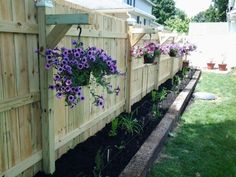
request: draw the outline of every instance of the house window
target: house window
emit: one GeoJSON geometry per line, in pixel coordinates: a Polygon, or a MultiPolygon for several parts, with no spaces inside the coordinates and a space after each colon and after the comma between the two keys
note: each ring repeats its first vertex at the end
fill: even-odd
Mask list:
{"type": "Polygon", "coordinates": [[[146,25],[146,19],[144,19],[144,25],[146,25]]]}
{"type": "Polygon", "coordinates": [[[127,0],[127,4],[132,6],[132,0],[127,0]]]}
{"type": "Polygon", "coordinates": [[[135,7],[135,0],[133,0],[133,7],[135,7]]]}
{"type": "Polygon", "coordinates": [[[140,16],[137,16],[137,24],[141,23],[140,22],[140,16]]]}

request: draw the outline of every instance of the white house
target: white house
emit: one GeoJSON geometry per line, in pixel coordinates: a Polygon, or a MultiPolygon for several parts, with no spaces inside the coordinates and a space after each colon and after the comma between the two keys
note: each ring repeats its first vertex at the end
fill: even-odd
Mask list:
{"type": "Polygon", "coordinates": [[[124,20],[131,19],[134,23],[147,26],[156,26],[155,20],[156,18],[152,14],[152,8],[156,5],[149,0],[66,0],[77,4],[78,4],[82,6],[102,12],[114,16],[124,19],[124,20]]]}
{"type": "Polygon", "coordinates": [[[236,1],[234,0],[229,0],[229,5],[228,3],[229,10],[227,14],[228,16],[229,28],[230,32],[236,32],[236,1]]]}

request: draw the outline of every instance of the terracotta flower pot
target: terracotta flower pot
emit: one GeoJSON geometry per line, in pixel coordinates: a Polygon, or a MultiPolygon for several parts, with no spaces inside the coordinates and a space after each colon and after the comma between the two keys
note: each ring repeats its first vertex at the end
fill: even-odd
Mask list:
{"type": "Polygon", "coordinates": [[[226,68],[227,64],[218,64],[219,70],[222,71],[226,71],[227,69],[226,68]]]}
{"type": "Polygon", "coordinates": [[[207,68],[211,70],[215,68],[214,67],[215,63],[207,63],[207,68]]]}

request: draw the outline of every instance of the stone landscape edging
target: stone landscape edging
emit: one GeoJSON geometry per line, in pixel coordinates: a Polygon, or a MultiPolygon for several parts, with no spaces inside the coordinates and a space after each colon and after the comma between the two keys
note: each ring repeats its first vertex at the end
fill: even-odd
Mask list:
{"type": "Polygon", "coordinates": [[[137,152],[130,161],[129,163],[121,173],[118,177],[145,177],[147,174],[148,169],[149,169],[153,162],[156,158],[168,136],[168,134],[174,127],[175,126],[178,119],[184,110],[188,103],[194,90],[199,79],[201,74],[201,71],[196,71],[194,75],[187,86],[185,88],[177,97],[173,103],[170,107],[165,115],[161,121],[157,126],[152,132],[137,152]]]}

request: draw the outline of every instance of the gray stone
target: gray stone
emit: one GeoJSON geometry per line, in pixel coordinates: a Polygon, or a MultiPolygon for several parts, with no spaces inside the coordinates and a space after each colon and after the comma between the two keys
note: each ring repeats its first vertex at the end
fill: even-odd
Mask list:
{"type": "Polygon", "coordinates": [[[193,96],[195,99],[210,100],[214,100],[218,98],[213,94],[208,92],[195,92],[193,95],[193,96]]]}

